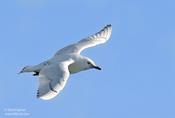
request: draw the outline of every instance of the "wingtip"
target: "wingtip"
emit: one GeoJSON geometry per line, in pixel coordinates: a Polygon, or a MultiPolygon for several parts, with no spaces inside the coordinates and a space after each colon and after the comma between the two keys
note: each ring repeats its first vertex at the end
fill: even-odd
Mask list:
{"type": "Polygon", "coordinates": [[[111,27],[113,25],[111,24],[107,24],[107,27],[111,27]]]}
{"type": "Polygon", "coordinates": [[[111,24],[107,24],[104,28],[105,29],[111,29],[112,27],[112,25],[111,24]]]}

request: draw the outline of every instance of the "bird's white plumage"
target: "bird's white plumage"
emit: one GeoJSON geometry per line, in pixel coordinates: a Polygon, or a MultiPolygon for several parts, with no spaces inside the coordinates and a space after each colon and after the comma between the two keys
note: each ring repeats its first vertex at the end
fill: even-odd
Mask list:
{"type": "Polygon", "coordinates": [[[101,31],[100,31],[96,33],[95,34],[88,37],[84,39],[83,39],[76,43],[68,46],[56,52],[55,56],[58,56],[64,53],[64,54],[67,53],[75,53],[80,54],[81,52],[82,51],[87,48],[95,46],[99,44],[105,43],[109,38],[111,34],[112,30],[112,26],[110,25],[105,26],[101,31]]]}
{"type": "MultiPolygon", "coordinates": [[[[51,64],[53,65],[49,65],[49,66],[42,69],[39,75],[39,83],[40,83],[38,92],[38,96],[39,98],[47,100],[52,98],[56,96],[64,87],[69,76],[68,66],[61,66],[58,64],[51,64]],[[53,88],[55,90],[51,90],[50,86],[49,85],[50,81],[53,88]]],[[[105,43],[109,38],[111,34],[112,30],[112,29],[111,25],[107,25],[101,30],[93,35],[81,40],[78,42],[74,44],[67,46],[56,52],[55,56],[52,58],[55,60],[63,58],[69,54],[71,58],[71,54],[75,53],[79,55],[84,49],[95,46],[99,44],[105,43]]],[[[75,68],[76,70],[76,67],[75,68]]]]}
{"type": "Polygon", "coordinates": [[[68,79],[69,75],[75,73],[92,68],[101,69],[97,66],[96,66],[94,62],[90,59],[79,54],[84,50],[84,49],[95,46],[99,44],[105,43],[109,38],[111,34],[112,30],[112,29],[111,25],[107,25],[101,30],[93,35],[90,36],[84,39],[83,39],[76,43],[65,47],[58,51],[56,53],[52,58],[37,65],[33,66],[28,66],[24,67],[20,73],[27,72],[32,72],[39,73],[39,86],[37,94],[37,97],[42,99],[44,100],[48,100],[53,98],[59,94],[59,93],[64,87],[68,79]]]}
{"type": "Polygon", "coordinates": [[[73,64],[73,60],[67,60],[67,61],[56,63],[46,66],[40,71],[39,76],[39,88],[37,93],[37,97],[45,100],[48,100],[53,98],[59,94],[59,93],[64,87],[66,83],[70,73],[69,72],[68,67],[72,62],[73,64]]]}

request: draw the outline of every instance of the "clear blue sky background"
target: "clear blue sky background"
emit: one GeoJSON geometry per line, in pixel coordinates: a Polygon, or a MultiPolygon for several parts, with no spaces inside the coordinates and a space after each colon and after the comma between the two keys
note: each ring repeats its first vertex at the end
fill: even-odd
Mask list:
{"type": "Polygon", "coordinates": [[[0,1],[0,49],[1,59],[0,64],[1,68],[0,89],[0,105],[1,111],[0,118],[6,117],[3,109],[14,108],[22,108],[27,110],[31,115],[22,117],[35,118],[97,118],[175,118],[175,27],[175,4],[174,0],[85,0],[87,1],[79,0],[6,0],[0,1]],[[99,65],[104,69],[101,71],[91,70],[79,73],[71,76],[65,88],[58,97],[50,101],[44,101],[36,98],[36,92],[38,85],[37,79],[29,74],[25,74],[19,75],[17,74],[23,66],[36,64],[50,58],[59,49],[71,43],[73,43],[98,31],[107,24],[112,24],[113,28],[111,39],[105,44],[86,50],[82,54],[90,57],[99,65]]]}

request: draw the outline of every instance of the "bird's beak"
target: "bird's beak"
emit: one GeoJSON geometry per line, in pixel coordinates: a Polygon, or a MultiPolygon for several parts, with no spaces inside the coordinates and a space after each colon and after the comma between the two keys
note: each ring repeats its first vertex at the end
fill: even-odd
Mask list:
{"type": "Polygon", "coordinates": [[[16,74],[20,74],[23,73],[22,69],[21,71],[16,74]]]}
{"type": "Polygon", "coordinates": [[[98,70],[103,70],[101,68],[97,66],[94,66],[92,67],[98,70]]]}

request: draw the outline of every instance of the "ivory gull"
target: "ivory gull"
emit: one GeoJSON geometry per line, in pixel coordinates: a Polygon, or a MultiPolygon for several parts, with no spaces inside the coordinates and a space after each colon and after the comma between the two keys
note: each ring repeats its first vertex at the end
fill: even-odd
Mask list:
{"type": "Polygon", "coordinates": [[[33,76],[39,76],[39,87],[37,93],[37,97],[44,100],[49,100],[57,96],[59,93],[64,87],[68,79],[70,74],[73,74],[82,71],[94,68],[100,70],[102,69],[96,65],[90,58],[80,55],[80,54],[84,49],[95,46],[99,44],[105,43],[110,37],[112,30],[112,26],[110,25],[106,25],[103,29],[96,33],[88,37],[83,39],[76,43],[67,46],[63,48],[56,52],[56,53],[52,58],[37,65],[24,67],[20,72],[20,73],[29,72],[34,72],[33,76]]]}

